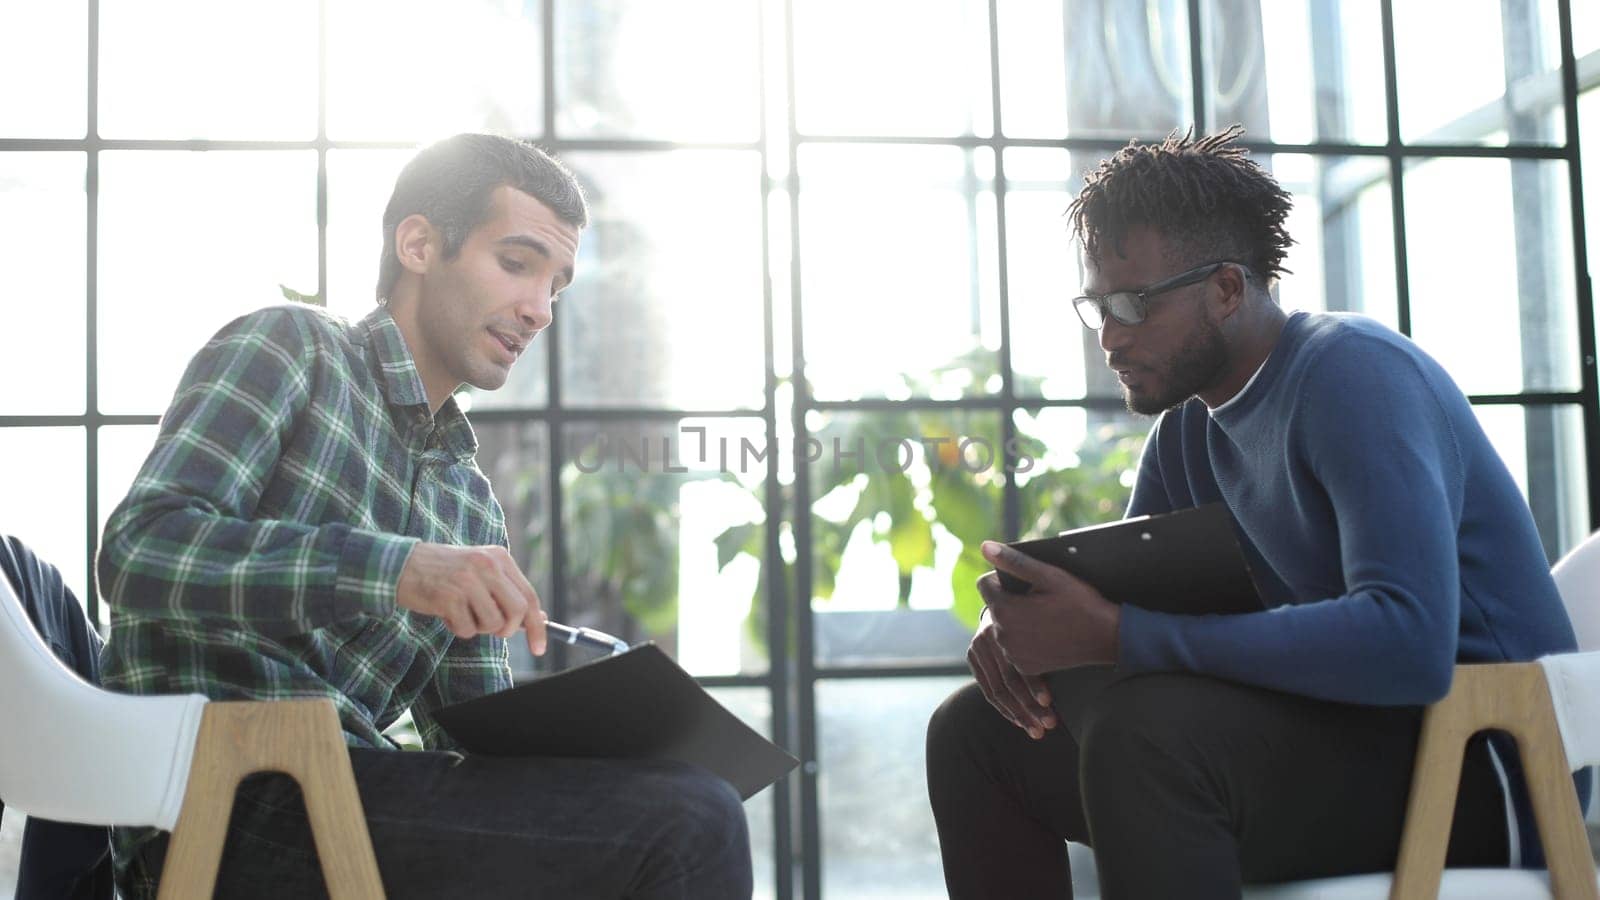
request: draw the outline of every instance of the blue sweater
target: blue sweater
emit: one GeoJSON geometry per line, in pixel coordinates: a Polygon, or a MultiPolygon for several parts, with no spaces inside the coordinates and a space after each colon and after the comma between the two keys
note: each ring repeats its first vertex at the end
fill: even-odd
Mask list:
{"type": "MultiPolygon", "coordinates": [[[[1292,314],[1267,362],[1242,393],[1213,412],[1196,398],[1162,415],[1147,440],[1128,515],[1157,513],[1223,500],[1234,515],[1247,558],[1268,610],[1237,616],[1185,616],[1122,608],[1119,667],[1127,671],[1185,670],[1330,701],[1371,705],[1424,705],[1445,696],[1457,662],[1523,661],[1577,646],[1526,502],[1459,389],[1439,365],[1403,336],[1361,316],[1292,314]]],[[[1538,863],[1530,831],[1524,830],[1523,863],[1538,863]]],[[[1509,771],[1520,768],[1503,752],[1509,771]]]]}

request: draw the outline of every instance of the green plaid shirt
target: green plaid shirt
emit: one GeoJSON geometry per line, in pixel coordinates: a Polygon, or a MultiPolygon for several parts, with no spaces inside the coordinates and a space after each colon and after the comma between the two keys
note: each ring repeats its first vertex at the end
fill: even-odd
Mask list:
{"type": "Polygon", "coordinates": [[[350,745],[392,747],[381,733],[409,708],[428,748],[452,746],[430,715],[438,707],[511,686],[506,641],[496,638],[456,639],[442,620],[397,608],[394,597],[401,570],[414,543],[507,544],[503,514],[474,458],[477,446],[471,427],[452,399],[433,417],[412,358],[393,319],[382,306],[354,326],[308,306],[258,310],[227,325],[192,360],[162,421],[159,437],[128,495],[109,518],[98,562],[99,585],[113,613],[102,678],[108,689],[138,694],[201,693],[219,701],[327,697],[335,702],[350,745]]]}

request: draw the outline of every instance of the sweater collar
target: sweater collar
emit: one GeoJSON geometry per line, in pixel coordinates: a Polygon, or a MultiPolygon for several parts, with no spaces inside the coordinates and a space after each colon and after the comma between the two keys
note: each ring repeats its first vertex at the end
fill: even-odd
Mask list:
{"type": "Polygon", "coordinates": [[[1267,395],[1299,339],[1309,314],[1303,311],[1296,311],[1289,315],[1269,355],[1239,392],[1219,406],[1208,410],[1211,417],[1221,425],[1241,419],[1262,402],[1262,398],[1267,395]]]}

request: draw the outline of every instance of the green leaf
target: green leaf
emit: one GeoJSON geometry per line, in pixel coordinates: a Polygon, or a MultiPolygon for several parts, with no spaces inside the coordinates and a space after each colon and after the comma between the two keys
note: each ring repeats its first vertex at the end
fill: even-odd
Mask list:
{"type": "Polygon", "coordinates": [[[837,566],[820,564],[813,567],[812,592],[814,598],[821,600],[830,600],[835,587],[835,577],[837,566]]]}
{"type": "Polygon", "coordinates": [[[991,569],[978,550],[975,543],[964,548],[952,572],[951,581],[954,598],[952,612],[960,622],[971,628],[976,628],[984,605],[982,598],[976,587],[976,580],[991,569]]]}
{"type": "Polygon", "coordinates": [[[963,473],[953,472],[936,476],[931,484],[932,504],[939,522],[955,536],[967,543],[1001,535],[1003,529],[997,496],[998,490],[977,484],[963,473]]]}
{"type": "Polygon", "coordinates": [[[291,302],[300,303],[320,307],[325,307],[325,302],[320,294],[305,294],[294,290],[280,283],[279,287],[285,299],[291,302]]]}
{"type": "Polygon", "coordinates": [[[846,526],[813,518],[812,523],[812,594],[816,599],[830,599],[834,589],[836,573],[842,561],[843,550],[855,525],[846,526]]]}
{"type": "Polygon", "coordinates": [[[933,565],[934,542],[930,524],[919,514],[896,523],[892,526],[888,537],[892,554],[902,575],[908,575],[919,567],[933,565]]]}
{"type": "MultiPolygon", "coordinates": [[[[761,523],[748,523],[743,525],[732,526],[716,537],[715,542],[717,547],[718,569],[722,570],[740,554],[750,552],[750,545],[761,538],[763,529],[761,523]]],[[[762,558],[759,550],[752,554],[758,559],[762,558]]]]}

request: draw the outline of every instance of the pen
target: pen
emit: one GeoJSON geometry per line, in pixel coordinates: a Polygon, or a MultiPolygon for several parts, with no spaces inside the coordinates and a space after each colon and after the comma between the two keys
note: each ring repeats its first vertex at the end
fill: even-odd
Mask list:
{"type": "Polygon", "coordinates": [[[586,627],[574,627],[548,620],[545,624],[547,632],[551,639],[558,640],[571,645],[580,645],[595,649],[604,650],[615,654],[625,652],[631,648],[628,643],[612,635],[586,627]]]}

